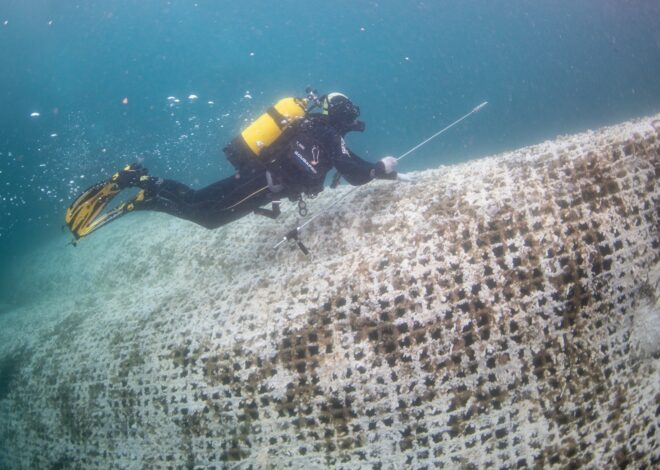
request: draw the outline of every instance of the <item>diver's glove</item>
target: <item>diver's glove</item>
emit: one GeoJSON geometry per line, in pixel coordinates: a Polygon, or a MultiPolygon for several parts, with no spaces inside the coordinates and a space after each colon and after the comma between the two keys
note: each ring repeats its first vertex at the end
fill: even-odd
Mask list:
{"type": "Polygon", "coordinates": [[[380,179],[390,179],[392,180],[397,178],[397,173],[395,170],[398,162],[396,158],[391,156],[386,156],[376,163],[375,174],[375,178],[380,179]]]}

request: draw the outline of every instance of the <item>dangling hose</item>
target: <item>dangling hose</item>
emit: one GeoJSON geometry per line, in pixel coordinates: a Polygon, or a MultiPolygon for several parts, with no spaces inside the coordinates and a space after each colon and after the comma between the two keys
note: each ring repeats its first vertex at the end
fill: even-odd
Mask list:
{"type": "MultiPolygon", "coordinates": [[[[281,245],[288,240],[296,240],[299,247],[306,255],[309,252],[299,239],[299,235],[302,229],[336,205],[356,190],[367,185],[363,185],[353,187],[353,188],[345,193],[302,224],[288,232],[272,249],[276,249],[281,245]]],[[[429,142],[466,119],[473,114],[478,112],[486,106],[488,102],[484,101],[469,112],[449,125],[434,134],[405,152],[395,159],[398,161],[402,159],[429,142]]]]}

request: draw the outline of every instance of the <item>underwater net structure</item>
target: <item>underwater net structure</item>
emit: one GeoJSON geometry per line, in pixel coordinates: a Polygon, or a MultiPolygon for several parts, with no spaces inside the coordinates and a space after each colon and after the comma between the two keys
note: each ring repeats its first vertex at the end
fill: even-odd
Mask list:
{"type": "MultiPolygon", "coordinates": [[[[95,234],[75,249],[58,242],[50,251],[36,254],[20,276],[41,296],[0,316],[0,462],[8,468],[416,468],[561,467],[651,467],[660,461],[657,426],[660,401],[660,282],[658,216],[660,144],[660,115],[551,141],[497,156],[419,173],[415,185],[376,181],[310,224],[303,237],[312,251],[308,258],[293,245],[271,249],[284,229],[296,223],[295,209],[285,212],[283,222],[250,217],[213,232],[158,214],[126,217],[95,234]]],[[[334,195],[327,189],[313,204],[322,208],[334,195]]]]}

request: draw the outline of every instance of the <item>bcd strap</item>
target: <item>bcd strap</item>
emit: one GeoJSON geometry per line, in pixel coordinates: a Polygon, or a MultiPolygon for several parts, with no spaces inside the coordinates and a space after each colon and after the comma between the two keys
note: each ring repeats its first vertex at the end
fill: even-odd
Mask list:
{"type": "Polygon", "coordinates": [[[280,200],[275,200],[277,201],[272,201],[271,205],[272,209],[258,208],[254,210],[254,214],[262,215],[268,217],[272,219],[276,219],[281,214],[280,205],[280,200]]]}
{"type": "Polygon", "coordinates": [[[340,183],[341,178],[342,176],[339,172],[335,172],[335,173],[332,178],[331,184],[330,185],[331,189],[335,189],[340,183]]]}

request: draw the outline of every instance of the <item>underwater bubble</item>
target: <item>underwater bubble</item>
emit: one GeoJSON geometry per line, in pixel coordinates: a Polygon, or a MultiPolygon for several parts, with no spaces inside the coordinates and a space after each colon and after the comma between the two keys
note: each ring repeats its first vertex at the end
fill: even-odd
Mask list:
{"type": "Polygon", "coordinates": [[[189,99],[192,103],[192,101],[196,101],[198,98],[198,96],[194,94],[190,94],[188,97],[188,101],[189,99]]]}
{"type": "Polygon", "coordinates": [[[247,99],[252,99],[252,96],[249,91],[246,91],[244,95],[244,98],[247,99]]]}
{"type": "Polygon", "coordinates": [[[57,133],[51,133],[50,136],[51,138],[55,138],[59,136],[58,135],[57,133]]]}
{"type": "Polygon", "coordinates": [[[255,55],[255,53],[254,52],[250,52],[249,54],[251,57],[255,55]]]}
{"type": "Polygon", "coordinates": [[[30,117],[35,118],[40,117],[40,113],[38,112],[32,112],[30,115],[30,117]]]}
{"type": "Polygon", "coordinates": [[[214,101],[211,100],[207,102],[208,105],[213,106],[215,104],[214,101]]]}

